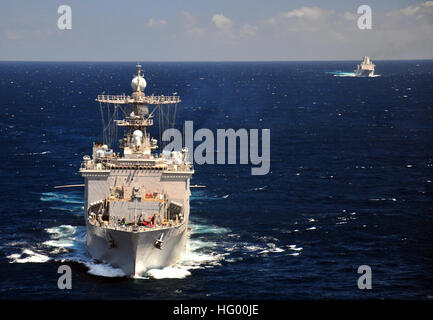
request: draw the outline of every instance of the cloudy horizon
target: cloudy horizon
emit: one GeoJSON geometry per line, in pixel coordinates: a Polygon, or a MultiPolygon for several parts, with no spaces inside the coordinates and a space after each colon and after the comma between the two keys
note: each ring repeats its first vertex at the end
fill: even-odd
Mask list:
{"type": "Polygon", "coordinates": [[[281,61],[324,60],[358,60],[366,54],[377,60],[416,59],[433,59],[433,1],[385,0],[371,3],[351,0],[343,1],[287,1],[277,0],[268,2],[259,0],[215,1],[173,0],[166,4],[147,1],[125,1],[121,4],[105,3],[100,0],[90,2],[48,0],[41,3],[37,1],[21,1],[0,4],[0,60],[45,61],[281,61]],[[58,30],[57,23],[59,16],[56,9],[65,3],[72,8],[72,30],[58,30]],[[372,8],[372,29],[359,30],[357,23],[359,16],[357,8],[365,4],[372,8]]]}

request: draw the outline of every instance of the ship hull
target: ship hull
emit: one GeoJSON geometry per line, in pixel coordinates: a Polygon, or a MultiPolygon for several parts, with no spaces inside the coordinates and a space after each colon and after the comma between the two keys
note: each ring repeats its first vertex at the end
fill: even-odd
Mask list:
{"type": "Polygon", "coordinates": [[[141,276],[149,269],[166,267],[174,264],[182,255],[185,249],[187,234],[187,228],[185,223],[179,226],[142,232],[133,232],[122,230],[114,230],[96,226],[86,222],[87,230],[87,245],[90,255],[95,259],[111,265],[122,270],[126,276],[134,277],[141,276]],[[163,233],[163,242],[160,249],[155,246],[155,241],[161,238],[163,233]]]}
{"type": "Polygon", "coordinates": [[[355,72],[356,76],[359,77],[373,77],[374,75],[374,71],[372,70],[359,70],[355,72]]]}

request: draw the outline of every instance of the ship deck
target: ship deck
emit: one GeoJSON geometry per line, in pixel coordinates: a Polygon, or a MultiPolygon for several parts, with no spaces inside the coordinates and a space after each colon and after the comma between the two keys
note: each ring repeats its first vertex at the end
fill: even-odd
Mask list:
{"type": "Polygon", "coordinates": [[[88,223],[94,226],[109,230],[114,230],[119,231],[139,233],[144,232],[148,232],[158,230],[166,230],[180,227],[184,225],[184,221],[176,223],[175,221],[167,221],[160,224],[148,226],[143,226],[132,224],[124,225],[118,224],[120,223],[109,221],[111,222],[103,221],[101,223],[95,219],[88,219],[88,223]]]}

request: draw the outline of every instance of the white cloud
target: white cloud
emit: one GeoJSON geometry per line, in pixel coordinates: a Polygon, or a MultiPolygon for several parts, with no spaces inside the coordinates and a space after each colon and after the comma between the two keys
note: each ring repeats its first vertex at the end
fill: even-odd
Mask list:
{"type": "Polygon", "coordinates": [[[235,28],[231,19],[226,17],[222,14],[216,14],[212,17],[212,21],[218,30],[222,32],[226,39],[232,40],[239,37],[244,38],[250,38],[255,36],[258,30],[258,27],[250,24],[245,24],[240,28],[235,28]]]}
{"type": "Polygon", "coordinates": [[[288,32],[312,32],[320,31],[324,29],[329,29],[334,23],[336,13],[332,10],[327,10],[317,7],[301,7],[301,8],[292,10],[288,12],[281,12],[277,15],[269,18],[263,21],[263,25],[273,26],[275,29],[273,35],[281,36],[288,32]]]}
{"type": "Polygon", "coordinates": [[[356,14],[349,12],[345,12],[343,16],[344,19],[348,21],[353,21],[357,20],[358,16],[356,14]]]}
{"type": "Polygon", "coordinates": [[[204,28],[199,26],[198,24],[198,20],[195,16],[190,13],[186,11],[182,11],[182,13],[184,21],[184,28],[187,34],[192,37],[195,38],[200,38],[204,36],[205,30],[204,28]]]}
{"type": "Polygon", "coordinates": [[[418,13],[417,18],[421,17],[425,15],[428,15],[433,13],[433,1],[428,1],[414,5],[409,6],[405,8],[397,10],[394,10],[388,13],[387,16],[400,16],[402,15],[407,17],[414,16],[418,13]]]}
{"type": "Polygon", "coordinates": [[[232,27],[232,23],[230,19],[226,17],[222,14],[217,14],[212,17],[212,20],[217,27],[224,30],[231,29],[232,27]]]}
{"type": "Polygon", "coordinates": [[[212,21],[216,27],[220,30],[227,36],[231,38],[235,37],[234,36],[232,22],[229,18],[226,17],[222,14],[216,14],[212,17],[212,21]]]}
{"type": "Polygon", "coordinates": [[[290,19],[291,18],[303,18],[307,19],[314,20],[318,19],[326,15],[327,11],[318,7],[302,7],[299,9],[295,9],[291,11],[284,13],[282,13],[282,17],[283,16],[290,19]]]}
{"type": "Polygon", "coordinates": [[[254,37],[256,34],[258,30],[258,27],[249,24],[246,24],[241,28],[240,32],[240,36],[246,38],[250,37],[254,37]]]}
{"type": "Polygon", "coordinates": [[[183,11],[187,33],[194,44],[203,45],[202,39],[206,39],[206,50],[217,59],[223,57],[230,60],[237,59],[276,59],[280,60],[289,59],[357,59],[366,54],[376,59],[432,58],[433,48],[433,1],[427,1],[403,8],[395,7],[387,13],[373,11],[373,30],[360,30],[357,25],[359,14],[354,10],[341,12],[324,8],[303,6],[289,11],[277,12],[272,16],[266,16],[261,20],[253,20],[237,25],[235,19],[231,19],[222,13],[214,14],[210,21],[200,21],[193,15],[183,11]]]}
{"type": "Polygon", "coordinates": [[[163,19],[157,20],[159,19],[156,19],[150,18],[147,24],[145,25],[149,28],[159,28],[164,27],[167,23],[167,21],[163,19]]]}
{"type": "Polygon", "coordinates": [[[404,15],[409,16],[414,15],[420,8],[420,6],[410,6],[408,7],[400,10],[404,15]]]}

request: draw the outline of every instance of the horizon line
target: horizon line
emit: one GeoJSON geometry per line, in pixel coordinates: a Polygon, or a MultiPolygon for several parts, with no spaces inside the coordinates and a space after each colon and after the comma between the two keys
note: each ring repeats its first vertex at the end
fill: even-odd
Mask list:
{"type": "MultiPolygon", "coordinates": [[[[50,63],[54,62],[59,63],[65,62],[63,63],[130,63],[132,62],[137,63],[137,61],[147,63],[213,63],[240,63],[263,62],[328,62],[349,62],[358,61],[361,59],[344,59],[340,60],[336,59],[327,60],[329,59],[307,60],[147,60],[112,60],[12,60],[6,59],[4,60],[0,60],[0,63],[7,62],[43,62],[50,63]]],[[[395,59],[391,58],[381,59],[376,59],[372,58],[372,60],[377,61],[432,61],[433,58],[429,58],[395,59]]]]}

